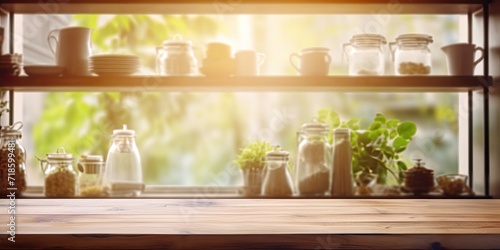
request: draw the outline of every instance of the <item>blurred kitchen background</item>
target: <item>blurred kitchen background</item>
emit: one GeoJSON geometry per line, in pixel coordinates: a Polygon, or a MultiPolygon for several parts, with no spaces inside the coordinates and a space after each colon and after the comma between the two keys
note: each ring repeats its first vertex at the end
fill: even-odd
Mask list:
{"type": "MultiPolygon", "coordinates": [[[[302,124],[313,120],[319,109],[335,109],[344,119],[359,118],[367,125],[377,113],[383,113],[386,117],[415,122],[418,128],[416,136],[405,153],[407,161],[421,157],[436,174],[466,172],[467,156],[459,153],[467,149],[467,114],[464,94],[452,93],[410,93],[262,92],[141,92],[134,89],[129,92],[85,93],[16,93],[16,117],[24,122],[23,143],[28,153],[28,184],[43,185],[43,177],[34,155],[41,157],[61,146],[78,157],[84,153],[107,155],[111,132],[125,124],[137,132],[137,144],[141,154],[145,184],[196,186],[202,185],[234,186],[241,182],[240,173],[234,170],[234,160],[240,149],[252,141],[264,139],[281,146],[292,153],[291,164],[293,168],[296,149],[296,133],[302,124]]],[[[192,41],[199,65],[207,42],[220,41],[231,44],[234,51],[241,49],[254,49],[268,56],[260,71],[262,75],[297,75],[289,62],[289,55],[306,47],[329,47],[332,60],[330,75],[347,75],[347,64],[342,57],[342,43],[348,42],[352,35],[363,33],[376,33],[384,35],[389,43],[403,33],[422,33],[434,36],[434,43],[430,45],[433,59],[432,75],[447,75],[445,56],[439,49],[443,45],[464,40],[464,17],[456,15],[442,16],[368,15],[129,15],[24,15],[16,18],[22,19],[22,27],[16,27],[25,39],[16,49],[23,53],[25,64],[54,64],[55,60],[45,40],[49,30],[74,25],[92,27],[93,54],[108,53],[131,53],[140,56],[144,68],[142,74],[155,75],[155,47],[177,34],[192,41]]],[[[391,75],[393,71],[390,54],[387,48],[386,55],[387,74],[391,75]]]]}

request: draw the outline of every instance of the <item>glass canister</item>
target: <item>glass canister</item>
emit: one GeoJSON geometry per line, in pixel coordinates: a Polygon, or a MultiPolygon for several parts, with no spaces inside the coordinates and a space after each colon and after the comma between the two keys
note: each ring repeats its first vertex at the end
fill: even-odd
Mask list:
{"type": "Polygon", "coordinates": [[[392,42],[389,44],[393,58],[396,75],[427,75],[431,74],[432,64],[431,52],[428,46],[433,42],[432,36],[421,34],[404,34],[396,37],[396,42],[392,42]]]}
{"type": "Polygon", "coordinates": [[[176,35],[172,40],[167,40],[163,42],[162,47],[157,48],[157,62],[159,65],[157,68],[159,74],[168,76],[177,75],[195,75],[197,72],[197,60],[192,49],[192,45],[191,41],[186,41],[182,39],[180,35],[176,35]]]}
{"type": "Polygon", "coordinates": [[[125,124],[122,129],[114,130],[111,139],[111,145],[107,156],[104,179],[104,185],[107,192],[113,196],[121,196],[138,195],[143,191],[142,176],[142,169],[140,155],[135,142],[135,131],[127,129],[125,124]]]}
{"type": "Polygon", "coordinates": [[[328,130],[327,125],[320,123],[314,122],[305,124],[301,127],[301,131],[296,134],[299,136],[298,140],[298,144],[296,172],[296,182],[298,189],[299,195],[323,195],[328,191],[330,181],[331,151],[331,147],[327,140],[328,130]]]}
{"type": "Polygon", "coordinates": [[[57,149],[56,153],[52,153],[46,154],[47,159],[39,159],[41,168],[45,176],[45,180],[44,193],[46,197],[75,197],[78,193],[77,178],[77,174],[73,167],[73,155],[65,152],[63,147],[57,149]]]}
{"type": "Polygon", "coordinates": [[[385,59],[383,47],[387,44],[387,42],[384,36],[376,34],[359,34],[352,37],[349,43],[343,43],[343,51],[347,59],[349,66],[349,75],[383,75],[385,70],[385,59]]]}
{"type": "Polygon", "coordinates": [[[274,151],[267,152],[265,158],[265,173],[262,186],[261,194],[267,196],[290,196],[293,194],[292,181],[288,169],[289,152],[281,150],[281,147],[277,146],[274,151]]]}
{"type": "Polygon", "coordinates": [[[26,152],[20,141],[22,134],[21,130],[22,126],[22,122],[18,122],[10,126],[4,127],[0,130],[0,143],[1,147],[0,152],[0,179],[1,177],[0,186],[0,195],[3,199],[14,191],[17,197],[26,190],[26,168],[25,164],[26,160],[26,152]]]}
{"type": "Polygon", "coordinates": [[[102,175],[105,165],[102,155],[82,155],[80,160],[78,163],[78,169],[80,173],[78,180],[79,186],[80,196],[87,197],[98,197],[103,194],[102,181],[103,178],[102,175]]]}

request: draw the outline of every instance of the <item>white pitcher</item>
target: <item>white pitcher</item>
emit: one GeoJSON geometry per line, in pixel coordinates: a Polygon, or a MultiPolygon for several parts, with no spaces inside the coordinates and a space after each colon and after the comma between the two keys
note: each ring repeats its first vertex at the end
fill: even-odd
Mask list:
{"type": "Polygon", "coordinates": [[[56,29],[49,32],[47,39],[49,46],[56,58],[56,65],[64,67],[64,75],[82,76],[89,75],[88,61],[91,54],[90,38],[92,29],[84,27],[66,27],[68,28],[56,29]],[[52,41],[54,40],[55,44],[54,48],[52,41]],[[59,36],[55,36],[57,32],[59,36]]]}

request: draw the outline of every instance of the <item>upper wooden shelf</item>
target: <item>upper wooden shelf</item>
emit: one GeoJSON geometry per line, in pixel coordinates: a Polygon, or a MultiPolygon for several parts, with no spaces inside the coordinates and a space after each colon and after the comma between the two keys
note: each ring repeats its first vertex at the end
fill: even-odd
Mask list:
{"type": "Polygon", "coordinates": [[[65,0],[51,1],[29,0],[2,0],[1,8],[7,11],[24,14],[83,14],[87,13],[102,14],[464,14],[476,12],[481,9],[483,4],[488,4],[492,0],[400,0],[396,1],[378,0],[360,0],[356,1],[342,0],[311,0],[307,1],[291,0],[282,1],[272,0],[154,0],[65,0]]]}
{"type": "Polygon", "coordinates": [[[201,76],[189,77],[143,76],[109,76],[103,77],[89,76],[87,77],[0,77],[1,89],[30,92],[77,91],[87,91],[91,92],[102,91],[301,91],[310,92],[331,91],[354,92],[463,92],[473,90],[480,90],[485,86],[491,86],[492,78],[480,76],[399,76],[362,77],[338,76],[316,77],[284,76],[231,77],[205,77],[201,76]]]}

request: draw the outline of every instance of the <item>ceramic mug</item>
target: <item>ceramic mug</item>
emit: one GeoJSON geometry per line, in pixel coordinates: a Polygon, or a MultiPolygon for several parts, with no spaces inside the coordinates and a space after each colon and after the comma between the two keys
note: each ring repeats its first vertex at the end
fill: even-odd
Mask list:
{"type": "Polygon", "coordinates": [[[206,60],[209,61],[225,60],[226,59],[231,58],[231,46],[227,44],[219,42],[211,42],[213,43],[209,43],[205,46],[207,47],[206,54],[206,60]]]}
{"type": "Polygon", "coordinates": [[[484,49],[473,44],[465,43],[454,43],[456,44],[451,44],[441,47],[442,51],[446,54],[449,73],[451,75],[473,75],[474,71],[476,65],[483,60],[484,56],[484,49]],[[479,51],[480,55],[478,59],[474,60],[477,51],[479,51]]]}
{"type": "Polygon", "coordinates": [[[306,48],[301,50],[300,54],[294,53],[290,55],[290,62],[300,75],[309,76],[324,76],[328,75],[331,59],[328,48],[318,47],[314,47],[310,48],[306,48]],[[300,63],[298,67],[294,62],[294,58],[298,59],[300,63]]]}
{"type": "Polygon", "coordinates": [[[92,29],[84,27],[68,27],[66,28],[58,29],[50,31],[47,38],[47,41],[51,50],[56,58],[56,65],[60,66],[64,68],[63,75],[69,75],[82,76],[89,75],[88,62],[91,53],[90,38],[92,29]],[[59,36],[55,36],[57,32],[59,36]],[[52,46],[54,42],[56,46],[52,46]]]}
{"type": "Polygon", "coordinates": [[[259,68],[264,62],[266,58],[264,54],[251,50],[241,50],[235,53],[236,68],[235,75],[240,76],[252,76],[259,75],[259,68]]]}

